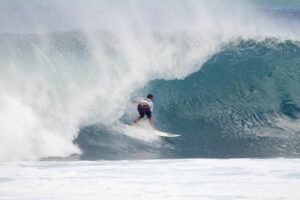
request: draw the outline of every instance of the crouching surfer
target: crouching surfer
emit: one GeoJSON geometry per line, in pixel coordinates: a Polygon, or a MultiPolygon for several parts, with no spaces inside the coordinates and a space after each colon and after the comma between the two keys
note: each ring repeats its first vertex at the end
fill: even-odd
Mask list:
{"type": "Polygon", "coordinates": [[[137,110],[138,110],[140,116],[135,120],[134,119],[134,123],[136,123],[142,119],[146,115],[149,120],[151,126],[155,125],[154,124],[152,113],[153,111],[153,100],[154,98],[152,94],[148,94],[147,96],[148,97],[143,99],[138,102],[137,110]]]}

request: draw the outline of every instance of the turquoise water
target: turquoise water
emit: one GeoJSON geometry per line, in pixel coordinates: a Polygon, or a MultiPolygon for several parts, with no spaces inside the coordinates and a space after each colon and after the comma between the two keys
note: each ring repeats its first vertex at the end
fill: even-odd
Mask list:
{"type": "Polygon", "coordinates": [[[162,145],[158,148],[145,145],[142,149],[139,142],[129,139],[120,141],[112,135],[105,133],[110,130],[95,128],[84,128],[76,141],[87,151],[87,158],[97,158],[93,153],[95,149],[104,154],[114,151],[118,153],[111,156],[112,160],[126,155],[121,152],[125,150],[120,147],[124,142],[131,145],[128,149],[134,156],[136,152],[130,148],[141,148],[141,152],[156,152],[158,157],[272,157],[276,156],[293,157],[298,157],[300,152],[299,145],[300,141],[298,123],[300,96],[299,89],[300,81],[299,77],[300,55],[300,49],[297,43],[290,41],[282,43],[275,40],[266,40],[261,42],[249,41],[243,41],[226,46],[222,51],[211,58],[204,64],[201,70],[181,80],[156,80],[151,82],[142,91],[145,95],[149,92],[156,94],[154,113],[157,129],[182,135],[180,138],[168,139],[164,141],[166,148],[162,145]],[[110,147],[102,148],[103,141],[114,144],[110,147]],[[94,138],[91,142],[89,137],[94,138]]]}

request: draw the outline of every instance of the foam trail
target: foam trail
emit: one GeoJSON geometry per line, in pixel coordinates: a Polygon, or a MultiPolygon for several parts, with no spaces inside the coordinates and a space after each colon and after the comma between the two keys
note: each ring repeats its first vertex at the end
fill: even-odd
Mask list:
{"type": "Polygon", "coordinates": [[[3,103],[0,109],[0,116],[3,121],[0,132],[0,160],[36,159],[49,156],[65,156],[80,151],[72,143],[80,127],[95,123],[110,125],[115,123],[122,116],[131,93],[142,87],[150,80],[159,78],[168,79],[184,78],[189,74],[198,70],[209,57],[217,52],[227,43],[240,39],[264,39],[268,37],[283,39],[299,40],[299,25],[283,21],[279,22],[267,16],[262,12],[257,12],[255,7],[245,3],[214,1],[210,3],[203,1],[133,1],[89,1],[89,3],[80,1],[51,1],[24,3],[17,1],[7,1],[2,4],[4,9],[0,11],[3,16],[0,21],[1,30],[0,39],[0,79],[1,89],[0,98],[3,103]],[[18,144],[17,148],[10,144],[18,144]]]}

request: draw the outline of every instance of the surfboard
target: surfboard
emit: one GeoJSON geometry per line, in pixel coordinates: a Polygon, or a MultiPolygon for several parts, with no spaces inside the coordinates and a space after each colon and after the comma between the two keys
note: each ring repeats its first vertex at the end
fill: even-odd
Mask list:
{"type": "Polygon", "coordinates": [[[137,123],[131,124],[130,127],[137,129],[138,129],[143,132],[147,132],[152,135],[162,137],[166,137],[170,138],[173,137],[177,137],[181,136],[181,135],[170,133],[165,132],[154,129],[149,123],[148,120],[142,120],[137,123]]]}
{"type": "Polygon", "coordinates": [[[141,130],[149,132],[149,133],[154,135],[157,136],[162,137],[166,137],[170,138],[173,137],[177,137],[181,136],[181,135],[169,133],[160,131],[155,129],[148,124],[148,122],[147,122],[142,121],[137,124],[134,124],[130,126],[136,128],[137,128],[141,130]]]}
{"type": "Polygon", "coordinates": [[[160,137],[177,137],[181,136],[181,135],[169,133],[160,131],[153,129],[151,130],[155,133],[153,134],[160,137]]]}

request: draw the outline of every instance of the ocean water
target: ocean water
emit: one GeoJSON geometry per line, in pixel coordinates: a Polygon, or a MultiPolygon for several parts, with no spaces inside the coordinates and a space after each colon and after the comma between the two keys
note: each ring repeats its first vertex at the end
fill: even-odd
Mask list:
{"type": "Polygon", "coordinates": [[[160,159],[162,160],[106,161],[75,161],[13,162],[0,165],[1,172],[6,174],[0,176],[0,199],[22,199],[26,200],[39,199],[199,199],[208,200],[231,199],[261,199],[268,200],[279,199],[298,200],[300,193],[299,189],[300,179],[300,163],[299,159],[190,159],[168,160],[160,159]]]}
{"type": "Polygon", "coordinates": [[[168,199],[296,199],[299,195],[296,188],[299,184],[300,124],[300,1],[260,0],[232,0],[228,1],[214,0],[142,0],[107,0],[69,1],[49,0],[41,1],[1,0],[0,6],[0,199],[63,199],[67,197],[74,199],[117,199],[121,198],[130,199],[151,198],[168,199]],[[150,128],[138,129],[128,125],[138,116],[135,100],[148,94],[154,94],[154,112],[155,130],[182,135],[176,138],[162,138],[154,135],[150,128]]]}

